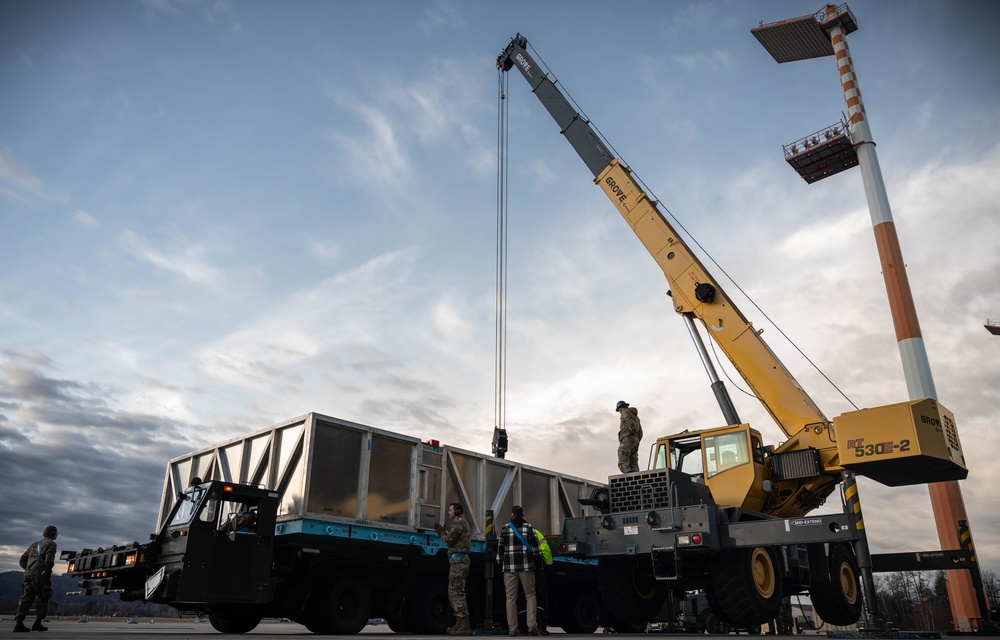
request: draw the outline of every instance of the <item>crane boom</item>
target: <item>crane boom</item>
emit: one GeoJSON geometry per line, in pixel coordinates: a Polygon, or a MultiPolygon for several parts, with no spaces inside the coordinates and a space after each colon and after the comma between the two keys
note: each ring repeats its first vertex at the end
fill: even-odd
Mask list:
{"type": "Polygon", "coordinates": [[[532,90],[553,117],[563,134],[584,161],[594,178],[664,273],[669,285],[675,312],[698,318],[782,430],[790,438],[809,425],[830,423],[822,411],[762,339],[760,335],[690,249],[664,215],[632,176],[632,172],[609,148],[587,120],[583,118],[528,52],[526,38],[518,34],[498,58],[498,67],[505,71],[515,66],[530,84],[532,90]]]}

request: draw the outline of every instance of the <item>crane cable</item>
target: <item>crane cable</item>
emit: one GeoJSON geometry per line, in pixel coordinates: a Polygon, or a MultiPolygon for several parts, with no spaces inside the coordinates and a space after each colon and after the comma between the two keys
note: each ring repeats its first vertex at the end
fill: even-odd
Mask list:
{"type": "Polygon", "coordinates": [[[494,385],[494,421],[493,454],[502,459],[507,449],[506,418],[506,317],[507,279],[507,180],[508,158],[508,115],[506,99],[507,79],[508,74],[498,70],[497,132],[496,239],[495,278],[495,346],[494,385]]]}

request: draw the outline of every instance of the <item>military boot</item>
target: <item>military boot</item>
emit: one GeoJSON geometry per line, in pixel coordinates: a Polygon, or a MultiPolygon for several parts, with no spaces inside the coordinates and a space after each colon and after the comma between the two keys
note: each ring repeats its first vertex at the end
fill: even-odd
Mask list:
{"type": "Polygon", "coordinates": [[[28,632],[31,630],[23,624],[23,619],[16,619],[15,623],[15,627],[13,629],[14,632],[28,632]]]}
{"type": "Polygon", "coordinates": [[[460,636],[471,635],[472,632],[468,616],[464,617],[457,617],[455,626],[450,629],[447,634],[451,635],[460,636]]]}
{"type": "Polygon", "coordinates": [[[43,625],[41,619],[36,619],[36,620],[30,629],[32,631],[46,631],[49,629],[43,625]]]}

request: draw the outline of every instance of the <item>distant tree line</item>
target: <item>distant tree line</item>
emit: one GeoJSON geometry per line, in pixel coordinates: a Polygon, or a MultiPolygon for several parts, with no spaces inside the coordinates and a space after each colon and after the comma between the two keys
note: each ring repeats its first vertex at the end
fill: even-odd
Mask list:
{"type": "MultiPolygon", "coordinates": [[[[879,574],[875,576],[876,590],[880,612],[892,627],[907,630],[928,630],[945,631],[954,629],[947,589],[946,575],[944,571],[932,572],[902,572],[879,574]]],[[[985,593],[990,612],[984,612],[984,618],[995,620],[1000,603],[1000,575],[995,571],[987,570],[982,572],[985,593]]]]}
{"type": "MultiPolygon", "coordinates": [[[[54,593],[49,608],[49,616],[78,616],[82,615],[104,617],[118,616],[123,617],[139,616],[144,617],[178,617],[177,610],[167,605],[144,602],[126,602],[121,600],[118,594],[111,594],[100,596],[72,596],[66,594],[77,589],[78,578],[55,575],[52,580],[54,593]]],[[[23,574],[19,571],[0,572],[0,612],[11,613],[15,611],[20,596],[23,574]]]]}

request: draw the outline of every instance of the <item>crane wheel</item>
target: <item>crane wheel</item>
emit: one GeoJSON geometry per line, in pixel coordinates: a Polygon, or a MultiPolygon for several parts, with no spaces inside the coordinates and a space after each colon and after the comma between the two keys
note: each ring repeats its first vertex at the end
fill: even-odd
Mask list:
{"type": "Polygon", "coordinates": [[[723,620],[734,626],[741,627],[769,622],[775,618],[781,604],[782,588],[776,555],[770,547],[754,547],[734,550],[720,556],[711,572],[712,587],[706,590],[706,596],[713,611],[723,620]]]}
{"type": "Polygon", "coordinates": [[[659,613],[667,594],[667,589],[657,584],[650,568],[640,564],[634,559],[599,559],[598,564],[598,572],[601,598],[610,613],[616,618],[627,623],[647,623],[659,613]]]}
{"type": "Polygon", "coordinates": [[[840,544],[831,546],[829,556],[830,582],[815,582],[810,585],[810,597],[815,611],[822,620],[833,625],[844,626],[854,624],[860,618],[863,606],[859,578],[859,572],[853,552],[845,545],[840,544]]]}

